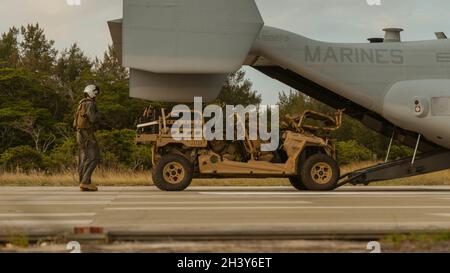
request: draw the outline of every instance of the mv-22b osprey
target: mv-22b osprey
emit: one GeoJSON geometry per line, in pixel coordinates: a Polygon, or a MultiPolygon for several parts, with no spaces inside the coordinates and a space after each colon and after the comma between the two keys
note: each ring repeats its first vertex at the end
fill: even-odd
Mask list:
{"type": "Polygon", "coordinates": [[[367,43],[329,43],[313,40],[291,32],[265,25],[254,0],[124,0],[124,18],[109,22],[112,37],[120,60],[124,66],[130,68],[130,93],[132,97],[155,101],[185,102],[192,101],[194,96],[200,96],[207,100],[212,100],[217,96],[228,74],[247,65],[312,97],[337,109],[346,109],[346,114],[360,121],[371,129],[400,142],[416,149],[413,157],[386,163],[352,173],[342,178],[342,183],[367,184],[371,182],[411,176],[443,170],[450,168],[450,86],[450,42],[443,33],[437,33],[437,39],[428,41],[402,42],[400,38],[401,29],[386,29],[385,39],[372,39],[367,43]]]}

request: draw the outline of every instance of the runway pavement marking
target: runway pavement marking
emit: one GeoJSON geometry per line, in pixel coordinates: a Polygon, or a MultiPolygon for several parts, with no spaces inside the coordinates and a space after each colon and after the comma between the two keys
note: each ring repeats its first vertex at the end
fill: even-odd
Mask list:
{"type": "Polygon", "coordinates": [[[446,217],[450,217],[450,213],[432,213],[430,214],[426,214],[432,216],[446,217]]]}
{"type": "Polygon", "coordinates": [[[275,195],[286,196],[339,196],[349,197],[368,196],[366,197],[375,196],[402,196],[406,197],[417,196],[442,196],[443,199],[450,199],[450,191],[424,191],[422,192],[416,191],[355,191],[349,192],[345,191],[323,192],[309,192],[287,191],[270,191],[266,192],[262,191],[244,191],[240,192],[236,191],[189,191],[173,193],[149,191],[149,192],[132,193],[128,192],[106,193],[82,193],[78,192],[58,193],[59,192],[51,193],[45,191],[39,192],[19,192],[5,193],[0,193],[0,197],[19,197],[26,198],[29,196],[38,196],[44,198],[55,198],[59,197],[64,198],[82,198],[91,199],[100,198],[103,200],[118,198],[162,198],[194,198],[199,195],[209,195],[213,196],[217,195],[232,196],[250,196],[248,195],[261,196],[275,195]]]}
{"type": "Polygon", "coordinates": [[[97,213],[0,213],[0,218],[14,218],[35,217],[49,217],[53,218],[76,217],[95,217],[97,213]]]}
{"type": "Polygon", "coordinates": [[[94,221],[92,220],[84,220],[79,219],[81,220],[0,220],[0,226],[4,227],[13,226],[21,226],[19,227],[28,226],[70,226],[85,225],[89,225],[94,221]]]}
{"type": "MultiPolygon", "coordinates": [[[[317,197],[351,198],[382,198],[382,195],[334,195],[314,194],[316,195],[308,194],[282,194],[278,193],[262,194],[250,194],[228,193],[224,194],[208,193],[200,193],[189,195],[179,195],[175,193],[169,195],[141,195],[137,196],[121,195],[116,196],[113,198],[107,199],[95,200],[95,195],[88,199],[81,196],[79,200],[75,196],[65,200],[63,196],[61,199],[51,198],[46,198],[46,196],[40,196],[36,199],[23,197],[15,199],[11,198],[3,199],[0,196],[0,206],[10,205],[12,203],[10,202],[23,203],[19,205],[41,205],[46,202],[53,202],[54,205],[84,205],[82,204],[91,205],[107,205],[111,202],[124,202],[130,200],[142,199],[149,200],[174,200],[173,203],[180,199],[199,200],[209,200],[214,199],[219,196],[227,200],[247,198],[252,196],[252,200],[258,200],[259,198],[270,197],[282,199],[286,200],[288,198],[292,199],[300,197],[307,199],[317,197]]],[[[407,199],[412,198],[421,198],[436,197],[429,195],[425,196],[415,195],[386,195],[385,198],[403,198],[407,199]]]]}
{"type": "Polygon", "coordinates": [[[98,202],[90,201],[92,202],[80,201],[77,202],[73,201],[66,202],[64,201],[16,201],[10,200],[12,201],[6,201],[8,202],[2,201],[0,202],[0,206],[44,206],[53,205],[64,206],[68,205],[72,206],[77,205],[92,205],[105,206],[111,204],[111,201],[105,202],[98,202]]]}
{"type": "Polygon", "coordinates": [[[10,200],[6,201],[0,201],[0,206],[21,205],[19,204],[28,205],[65,205],[69,204],[86,205],[108,205],[112,204],[119,205],[163,205],[180,204],[193,205],[200,204],[198,205],[207,204],[311,204],[314,202],[308,201],[297,200],[287,201],[110,201],[106,202],[100,201],[97,202],[93,201],[55,201],[51,200],[47,201],[43,200],[35,201],[21,201],[10,200]]]}
{"type": "Polygon", "coordinates": [[[241,204],[245,205],[246,204],[252,205],[253,204],[308,204],[313,204],[309,201],[193,201],[183,202],[185,201],[162,202],[155,201],[141,202],[123,202],[117,201],[112,203],[112,205],[216,205],[214,204],[221,205],[228,205],[233,204],[237,205],[241,204]]]}
{"type": "Polygon", "coordinates": [[[379,197],[380,196],[397,196],[395,195],[411,196],[438,195],[450,195],[450,192],[444,192],[446,193],[440,192],[198,192],[198,194],[205,195],[222,195],[226,196],[231,195],[257,196],[276,195],[285,195],[308,196],[370,196],[370,195],[379,197]]]}
{"type": "Polygon", "coordinates": [[[197,210],[351,210],[390,209],[450,209],[450,206],[312,206],[308,207],[292,206],[287,207],[281,206],[268,206],[264,207],[109,207],[104,210],[111,211],[147,211],[170,210],[178,210],[182,211],[197,210]]]}
{"type": "Polygon", "coordinates": [[[77,198],[78,197],[65,198],[61,197],[55,198],[57,197],[39,196],[35,196],[27,198],[25,197],[15,198],[1,198],[0,196],[0,202],[5,202],[14,201],[18,202],[43,201],[49,201],[60,202],[64,201],[71,202],[79,202],[83,201],[88,202],[108,202],[115,199],[116,198],[107,198],[109,199],[101,198],[85,198],[81,197],[77,198]]]}
{"type": "Polygon", "coordinates": [[[83,193],[78,191],[76,192],[60,192],[56,191],[54,192],[44,191],[24,192],[18,191],[15,191],[11,192],[0,192],[0,196],[6,196],[35,195],[60,196],[72,196],[70,195],[77,196],[98,196],[113,197],[119,194],[121,194],[117,192],[118,193],[102,193],[98,192],[92,193],[83,193]]]}
{"type": "Polygon", "coordinates": [[[67,198],[78,198],[95,199],[96,197],[100,199],[105,200],[119,198],[181,198],[179,197],[188,198],[198,198],[198,194],[193,192],[178,192],[174,193],[166,193],[154,194],[150,193],[146,194],[141,193],[139,194],[130,194],[126,193],[107,196],[108,195],[97,195],[97,193],[76,194],[68,195],[48,194],[44,193],[26,194],[12,194],[4,195],[0,194],[0,200],[3,198],[18,198],[39,197],[43,197],[54,198],[61,197],[62,199],[67,198]]]}

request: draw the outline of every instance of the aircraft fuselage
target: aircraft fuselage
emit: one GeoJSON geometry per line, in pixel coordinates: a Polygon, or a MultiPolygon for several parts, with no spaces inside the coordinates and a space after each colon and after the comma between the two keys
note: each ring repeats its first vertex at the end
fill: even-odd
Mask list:
{"type": "Polygon", "coordinates": [[[450,149],[450,40],[440,40],[409,42],[350,44],[328,43],[313,40],[287,31],[265,26],[257,39],[251,52],[254,57],[249,65],[256,67],[276,65],[294,72],[382,116],[399,128],[416,132],[431,141],[450,149]]]}

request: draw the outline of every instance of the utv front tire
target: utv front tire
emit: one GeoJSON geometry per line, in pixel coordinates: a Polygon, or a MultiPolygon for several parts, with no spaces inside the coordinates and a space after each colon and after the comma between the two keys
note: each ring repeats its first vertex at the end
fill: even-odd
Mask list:
{"type": "Polygon", "coordinates": [[[338,182],[340,175],[340,171],[337,162],[331,157],[327,155],[323,154],[318,154],[311,156],[304,161],[301,167],[300,173],[301,179],[308,190],[315,191],[329,191],[333,190],[337,188],[338,182]]]}
{"type": "Polygon", "coordinates": [[[170,154],[161,158],[157,164],[154,168],[152,172],[153,181],[156,187],[163,191],[182,191],[188,188],[192,182],[193,176],[193,166],[187,159],[180,155],[174,154],[170,154]]]}

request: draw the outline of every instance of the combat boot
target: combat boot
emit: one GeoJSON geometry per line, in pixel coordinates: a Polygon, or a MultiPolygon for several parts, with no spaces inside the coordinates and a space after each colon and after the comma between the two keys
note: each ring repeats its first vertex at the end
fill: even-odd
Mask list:
{"type": "Polygon", "coordinates": [[[96,192],[98,191],[98,187],[94,186],[96,185],[88,184],[80,184],[80,187],[81,191],[86,192],[96,192]]]}

